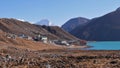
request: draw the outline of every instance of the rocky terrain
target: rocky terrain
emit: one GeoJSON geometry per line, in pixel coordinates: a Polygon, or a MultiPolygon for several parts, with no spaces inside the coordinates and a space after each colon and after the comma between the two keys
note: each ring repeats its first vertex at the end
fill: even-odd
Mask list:
{"type": "Polygon", "coordinates": [[[6,48],[0,50],[0,67],[2,68],[6,67],[7,68],[17,68],[15,67],[20,68],[108,68],[106,67],[113,68],[119,68],[120,66],[120,51],[98,51],[100,50],[96,51],[92,50],[89,51],[85,50],[86,51],[82,50],[77,50],[61,49],[56,49],[58,50],[54,49],[44,50],[40,50],[32,51],[34,50],[23,49],[12,47],[7,47],[7,49],[4,49],[6,48]]]}
{"type": "MultiPolygon", "coordinates": [[[[0,21],[0,68],[17,68],[15,67],[20,68],[41,68],[46,67],[47,61],[43,61],[46,60],[47,60],[48,55],[50,54],[49,52],[51,51],[54,51],[59,49],[63,49],[63,50],[67,48],[70,48],[66,46],[62,46],[52,43],[51,42],[50,44],[49,39],[47,43],[42,42],[41,40],[37,41],[32,38],[32,36],[36,36],[38,32],[39,33],[43,35],[45,35],[49,37],[49,36],[53,38],[58,39],[55,37],[59,37],[58,36],[54,34],[50,31],[42,27],[38,27],[34,25],[24,21],[20,21],[15,19],[1,18],[0,21]],[[50,51],[48,52],[45,52],[48,50],[50,51]],[[18,34],[23,34],[21,35],[18,34]],[[25,37],[24,35],[25,33],[25,37]]],[[[60,31],[64,31],[59,28],[60,27],[55,27],[55,28],[53,27],[52,31],[56,31],[56,29],[59,29],[60,31]]],[[[72,36],[73,37],[69,39],[76,39],[76,38],[72,36]]],[[[66,33],[68,35],[67,37],[68,39],[69,33],[66,33]]],[[[59,34],[61,37],[62,35],[63,34],[59,34]]],[[[62,39],[67,40],[66,38],[64,39],[64,38],[62,39]]],[[[64,37],[65,35],[65,34],[63,35],[64,37]]],[[[72,46],[70,47],[71,49],[72,47],[72,46]]],[[[82,48],[84,48],[83,46],[82,48]]],[[[54,57],[54,54],[53,55],[54,57]]]]}
{"type": "MultiPolygon", "coordinates": [[[[50,43],[44,43],[40,41],[35,41],[32,39],[26,38],[22,38],[17,35],[21,34],[24,34],[28,36],[35,36],[38,34],[45,35],[51,39],[70,40],[80,40],[70,35],[70,34],[59,27],[55,26],[43,26],[31,24],[29,22],[21,21],[15,19],[1,18],[0,21],[0,68],[120,68],[120,50],[84,50],[82,49],[86,47],[84,46],[61,46],[48,42],[50,43]]],[[[120,13],[118,8],[117,10],[101,17],[100,17],[93,19],[86,24],[82,27],[80,24],[77,28],[81,27],[80,28],[80,30],[75,30],[77,31],[84,32],[82,33],[77,33],[77,37],[84,39],[89,40],[100,40],[100,41],[104,39],[105,40],[119,40],[119,15],[120,13]],[[107,38],[107,39],[104,38],[108,37],[107,38]],[[104,31],[104,35],[103,33],[104,31]]]]}

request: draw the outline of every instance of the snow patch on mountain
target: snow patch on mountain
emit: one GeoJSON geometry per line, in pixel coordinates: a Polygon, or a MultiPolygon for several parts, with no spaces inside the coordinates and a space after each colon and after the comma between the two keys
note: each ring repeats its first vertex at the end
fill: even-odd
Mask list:
{"type": "Polygon", "coordinates": [[[52,26],[52,22],[51,22],[47,19],[43,19],[35,24],[40,25],[52,26]]]}

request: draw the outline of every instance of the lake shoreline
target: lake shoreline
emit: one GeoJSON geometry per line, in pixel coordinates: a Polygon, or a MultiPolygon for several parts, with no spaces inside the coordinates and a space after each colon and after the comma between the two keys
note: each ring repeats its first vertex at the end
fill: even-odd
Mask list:
{"type": "MultiPolygon", "coordinates": [[[[48,68],[48,66],[52,68],[71,68],[69,67],[76,68],[108,68],[106,67],[112,68],[117,67],[115,68],[120,68],[120,50],[90,50],[88,49],[92,47],[87,45],[85,47],[85,45],[83,46],[78,46],[62,47],[64,46],[60,47],[61,46],[51,49],[53,48],[39,49],[41,50],[37,49],[38,50],[27,49],[11,47],[4,48],[0,49],[0,67],[2,67],[6,66],[6,68],[48,68]],[[89,48],[85,50],[84,48],[89,48]],[[7,59],[9,60],[6,60],[7,59]]],[[[53,44],[52,48],[54,46],[53,44]]],[[[47,45],[50,46],[52,45],[47,45]]]]}
{"type": "Polygon", "coordinates": [[[92,50],[120,50],[120,46],[118,45],[120,45],[120,41],[99,41],[91,42],[93,41],[88,41],[87,44],[88,45],[91,47],[87,49],[92,50]]]}

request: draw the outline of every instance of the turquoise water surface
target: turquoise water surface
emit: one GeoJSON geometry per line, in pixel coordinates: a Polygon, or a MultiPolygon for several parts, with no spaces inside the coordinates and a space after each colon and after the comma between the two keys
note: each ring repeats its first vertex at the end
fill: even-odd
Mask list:
{"type": "Polygon", "coordinates": [[[105,42],[107,41],[103,42],[104,41],[100,42],[88,42],[89,47],[90,46],[94,46],[88,49],[92,50],[90,49],[95,50],[120,50],[120,41],[109,41],[105,42]]]}

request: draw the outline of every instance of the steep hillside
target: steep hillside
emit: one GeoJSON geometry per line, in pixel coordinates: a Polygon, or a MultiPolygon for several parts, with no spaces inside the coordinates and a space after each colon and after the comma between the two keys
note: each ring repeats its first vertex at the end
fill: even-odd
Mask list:
{"type": "Polygon", "coordinates": [[[4,32],[16,34],[16,35],[23,34],[30,36],[35,36],[39,33],[43,35],[49,36],[47,37],[50,39],[57,39],[57,36],[55,36],[46,30],[44,28],[40,27],[39,28],[34,25],[29,23],[29,22],[20,21],[16,19],[12,19],[11,17],[11,19],[5,18],[1,18],[0,21],[0,29],[4,31],[4,32]]]}
{"type": "Polygon", "coordinates": [[[54,35],[59,39],[64,40],[79,40],[73,36],[59,27],[57,26],[44,26],[36,25],[37,27],[41,27],[45,29],[49,32],[54,35]]]}
{"type": "Polygon", "coordinates": [[[81,29],[82,28],[77,28],[79,31],[73,34],[75,35],[79,38],[85,39],[88,40],[104,41],[120,41],[120,35],[119,37],[120,33],[120,12],[119,7],[117,10],[107,14],[98,18],[92,19],[85,27],[81,29]]]}
{"type": "Polygon", "coordinates": [[[81,17],[77,17],[79,18],[73,18],[68,21],[63,25],[62,26],[62,27],[65,31],[70,32],[77,27],[80,26],[84,25],[85,23],[89,21],[89,19],[81,17]]]}
{"type": "Polygon", "coordinates": [[[32,24],[28,23],[30,22],[21,21],[16,19],[12,19],[11,17],[11,19],[5,18],[1,18],[0,21],[0,29],[5,32],[8,33],[17,34],[15,35],[24,34],[30,36],[35,36],[40,33],[41,34],[46,36],[50,39],[59,39],[68,40],[72,40],[76,39],[76,38],[67,33],[61,29],[57,27],[58,28],[53,28],[52,26],[52,30],[49,26],[48,29],[49,27],[51,31],[50,31],[46,29],[41,26],[37,27],[36,25],[32,24]],[[51,33],[55,31],[57,31],[57,35],[56,35],[53,33],[51,33]]]}
{"type": "MultiPolygon", "coordinates": [[[[71,31],[69,33],[76,37],[80,38],[80,36],[84,39],[81,34],[82,34],[82,33],[85,28],[91,21],[91,20],[87,22],[78,26],[71,31]]],[[[98,18],[93,18],[95,19],[91,19],[94,20],[98,18]]]]}
{"type": "Polygon", "coordinates": [[[1,18],[0,21],[0,29],[4,31],[4,32],[18,34],[24,34],[32,36],[36,34],[34,33],[39,33],[37,32],[43,33],[47,33],[47,31],[42,28],[38,28],[35,26],[27,22],[20,21],[16,19],[12,19],[11,17],[11,19],[5,18],[1,18]]]}

